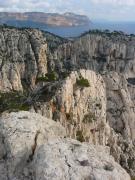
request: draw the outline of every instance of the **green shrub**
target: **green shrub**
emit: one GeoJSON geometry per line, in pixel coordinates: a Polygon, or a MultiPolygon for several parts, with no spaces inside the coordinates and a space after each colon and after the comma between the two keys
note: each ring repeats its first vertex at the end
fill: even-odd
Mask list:
{"type": "Polygon", "coordinates": [[[30,108],[28,104],[22,104],[22,106],[21,104],[19,108],[18,106],[18,110],[23,111],[29,111],[30,108]]]}
{"type": "Polygon", "coordinates": [[[73,120],[73,113],[71,111],[70,113],[66,113],[66,116],[67,120],[70,124],[74,124],[75,122],[73,120]]]}
{"type": "Polygon", "coordinates": [[[48,81],[48,79],[45,75],[45,77],[41,76],[43,77],[39,77],[36,79],[36,83],[40,82],[44,82],[48,81]]]}
{"type": "Polygon", "coordinates": [[[66,113],[66,116],[67,120],[71,120],[73,117],[73,113],[66,113]]]}
{"type": "Polygon", "coordinates": [[[96,118],[94,113],[90,112],[89,113],[85,115],[83,119],[83,123],[93,123],[91,122],[96,121],[96,118]]]}
{"type": "Polygon", "coordinates": [[[78,78],[76,82],[78,86],[83,87],[90,87],[89,81],[86,79],[82,77],[79,79],[78,78]]]}
{"type": "Polygon", "coordinates": [[[48,79],[48,81],[56,81],[57,79],[57,74],[53,71],[51,72],[46,74],[46,76],[48,79]]]}
{"type": "Polygon", "coordinates": [[[85,141],[82,130],[78,130],[76,134],[76,137],[78,141],[83,142],[85,141]]]}
{"type": "Polygon", "coordinates": [[[61,74],[60,74],[63,79],[64,77],[64,79],[68,77],[70,73],[68,72],[61,72],[61,74]]]}
{"type": "Polygon", "coordinates": [[[27,101],[26,100],[26,98],[23,93],[19,92],[18,92],[12,91],[14,92],[0,93],[0,113],[1,113],[7,110],[10,111],[18,111],[22,110],[27,111],[29,110],[29,105],[23,102],[27,101]]]}
{"type": "MultiPolygon", "coordinates": [[[[83,35],[82,33],[80,37],[82,37],[88,34],[98,35],[102,35],[103,37],[106,36],[110,38],[114,36],[118,37],[123,36],[130,36],[121,31],[113,31],[113,32],[106,29],[107,30],[101,30],[95,29],[93,30],[91,30],[83,33],[83,35]]],[[[135,35],[131,34],[130,37],[134,37],[135,35]]]]}
{"type": "Polygon", "coordinates": [[[53,71],[49,73],[48,73],[44,76],[39,77],[36,79],[36,83],[41,82],[50,82],[58,80],[57,79],[57,74],[53,71]]]}

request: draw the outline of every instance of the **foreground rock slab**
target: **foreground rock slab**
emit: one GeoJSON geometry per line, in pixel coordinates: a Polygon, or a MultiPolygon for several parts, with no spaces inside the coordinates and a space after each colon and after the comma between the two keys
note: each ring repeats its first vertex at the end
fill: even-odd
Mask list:
{"type": "Polygon", "coordinates": [[[47,141],[52,138],[63,137],[65,136],[65,130],[60,124],[55,122],[40,115],[35,113],[25,112],[24,111],[22,112],[7,114],[0,118],[0,175],[5,172],[2,179],[1,175],[0,180],[12,180],[15,178],[19,179],[17,180],[24,179],[29,179],[30,177],[28,168],[31,163],[33,159],[34,154],[37,147],[43,144],[47,141]]]}
{"type": "Polygon", "coordinates": [[[101,146],[95,146],[91,144],[87,143],[82,144],[75,140],[67,139],[60,139],[58,140],[54,140],[40,147],[37,151],[34,159],[35,169],[37,179],[43,180],[47,179],[48,180],[130,180],[129,176],[126,172],[120,165],[115,162],[113,158],[109,155],[109,153],[108,149],[101,146]]]}
{"type": "Polygon", "coordinates": [[[91,144],[87,143],[81,143],[78,141],[66,138],[65,129],[58,123],[44,117],[38,114],[23,111],[21,112],[6,114],[0,117],[0,180],[66,180],[130,180],[130,176],[126,172],[120,165],[115,162],[111,155],[110,157],[109,148],[101,146],[95,146],[91,144]]]}

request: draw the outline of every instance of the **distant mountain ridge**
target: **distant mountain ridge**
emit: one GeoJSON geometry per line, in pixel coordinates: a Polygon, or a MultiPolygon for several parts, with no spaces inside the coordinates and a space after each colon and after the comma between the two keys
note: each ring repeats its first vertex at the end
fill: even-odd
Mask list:
{"type": "Polygon", "coordinates": [[[63,14],[53,13],[34,12],[26,12],[22,13],[10,12],[0,12],[0,24],[4,24],[4,23],[12,25],[12,23],[20,24],[29,22],[30,27],[32,22],[32,24],[34,23],[42,25],[53,26],[59,27],[63,26],[67,27],[78,26],[82,26],[89,25],[90,23],[90,21],[88,17],[84,15],[79,15],[72,13],[68,12],[63,14]]]}

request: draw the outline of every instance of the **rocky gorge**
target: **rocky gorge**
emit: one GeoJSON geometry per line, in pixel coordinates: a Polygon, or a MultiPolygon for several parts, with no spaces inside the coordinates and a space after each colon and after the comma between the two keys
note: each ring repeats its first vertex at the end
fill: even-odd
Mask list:
{"type": "Polygon", "coordinates": [[[25,28],[21,29],[0,26],[0,110],[1,116],[0,120],[1,136],[1,156],[0,171],[4,171],[2,180],[21,179],[78,179],[94,179],[98,180],[105,179],[130,179],[126,171],[130,174],[131,177],[135,177],[135,103],[134,99],[135,95],[135,46],[135,37],[132,35],[127,35],[120,32],[115,32],[111,33],[107,31],[103,32],[96,31],[88,32],[77,38],[68,40],[58,37],[46,32],[42,32],[36,29],[29,29],[25,28]],[[51,130],[50,125],[45,130],[48,123],[58,127],[51,130]],[[36,146],[33,151],[33,145],[36,141],[36,146]],[[76,151],[73,146],[78,146],[76,151]],[[24,142],[21,140],[24,134],[24,142]],[[111,156],[115,158],[116,164],[111,156]],[[56,149],[51,154],[52,149],[56,149]],[[39,135],[39,141],[36,140],[39,135]],[[27,163],[31,158],[32,155],[32,160],[27,163]],[[55,160],[52,162],[51,157],[55,160]],[[108,166],[103,162],[107,162],[108,166]],[[79,166],[80,161],[82,165],[79,166]],[[117,164],[118,162],[122,167],[117,164]]]}

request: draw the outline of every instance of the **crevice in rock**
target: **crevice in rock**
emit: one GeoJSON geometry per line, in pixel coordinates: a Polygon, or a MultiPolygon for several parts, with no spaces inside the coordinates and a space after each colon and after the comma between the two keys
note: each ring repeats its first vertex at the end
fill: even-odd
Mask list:
{"type": "Polygon", "coordinates": [[[65,158],[65,162],[70,169],[71,167],[71,166],[68,162],[66,155],[65,158]]]}
{"type": "Polygon", "coordinates": [[[67,156],[65,154],[65,162],[68,168],[69,180],[71,180],[70,170],[71,166],[68,162],[67,156]]]}
{"type": "Polygon", "coordinates": [[[1,72],[4,65],[4,60],[2,60],[2,62],[0,66],[0,70],[1,72]]]}
{"type": "Polygon", "coordinates": [[[35,153],[35,151],[37,147],[37,143],[38,137],[40,133],[40,131],[37,131],[34,139],[34,145],[33,143],[31,150],[32,148],[32,152],[29,156],[28,160],[27,161],[28,163],[32,161],[33,159],[33,157],[35,153]]]}
{"type": "Polygon", "coordinates": [[[78,161],[80,165],[86,167],[84,166],[89,166],[90,165],[88,161],[89,160],[85,160],[81,161],[77,160],[78,161]]]}
{"type": "Polygon", "coordinates": [[[4,165],[5,163],[6,172],[7,180],[10,180],[9,174],[8,161],[9,161],[7,155],[7,148],[5,144],[5,138],[6,137],[2,136],[2,142],[4,146],[5,152],[3,156],[3,160],[5,161],[4,165]]]}
{"type": "Polygon", "coordinates": [[[104,165],[104,170],[109,171],[113,171],[114,170],[114,166],[112,164],[108,163],[104,165]]]}
{"type": "Polygon", "coordinates": [[[31,39],[31,36],[29,34],[29,41],[31,46],[32,52],[33,50],[34,56],[38,67],[38,54],[36,54],[35,47],[34,48],[35,43],[34,45],[31,39]]]}

